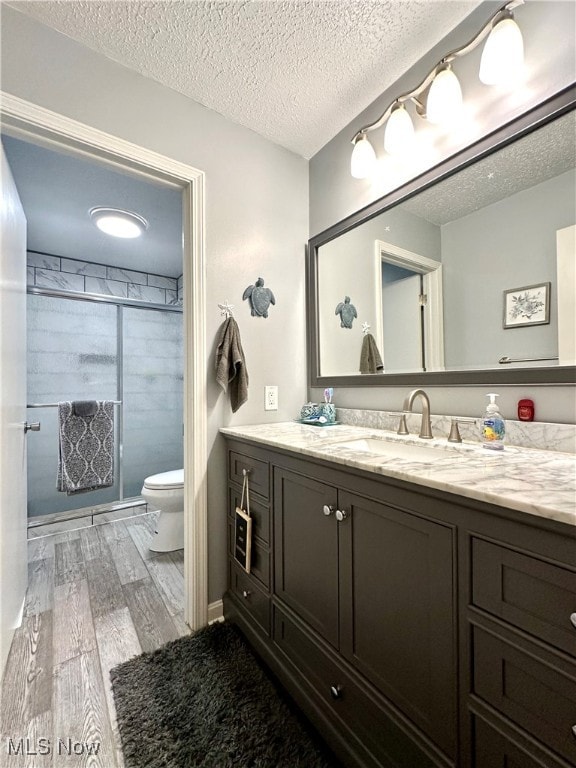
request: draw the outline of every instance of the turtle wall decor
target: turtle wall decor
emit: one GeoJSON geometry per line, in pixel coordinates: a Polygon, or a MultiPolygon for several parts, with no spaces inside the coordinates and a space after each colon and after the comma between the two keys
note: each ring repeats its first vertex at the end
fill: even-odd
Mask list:
{"type": "Polygon", "coordinates": [[[251,308],[251,315],[254,316],[268,317],[268,311],[270,304],[275,305],[276,301],[274,295],[270,289],[264,287],[264,279],[260,276],[254,285],[251,285],[246,288],[242,296],[243,300],[249,299],[251,308]]]}
{"type": "Polygon", "coordinates": [[[353,320],[358,317],[356,307],[350,303],[350,296],[345,296],[344,302],[340,302],[337,306],[335,312],[336,315],[340,315],[340,323],[341,327],[350,329],[352,328],[353,320]]]}

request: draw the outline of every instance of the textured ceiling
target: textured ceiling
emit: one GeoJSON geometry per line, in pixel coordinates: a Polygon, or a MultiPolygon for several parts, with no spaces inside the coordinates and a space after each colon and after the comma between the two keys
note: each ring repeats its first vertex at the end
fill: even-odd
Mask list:
{"type": "Polygon", "coordinates": [[[11,6],[116,61],[183,94],[305,157],[311,157],[470,13],[481,0],[236,0],[228,3],[205,0],[184,0],[145,2],[64,0],[58,2],[33,0],[10,2],[11,6]]]}
{"type": "Polygon", "coordinates": [[[29,250],[135,270],[175,277],[182,275],[182,199],[180,190],[146,181],[77,156],[55,151],[3,135],[2,141],[27,219],[27,246],[29,250]],[[138,213],[149,222],[149,229],[139,238],[123,240],[109,236],[99,231],[89,218],[89,210],[95,206],[115,207],[138,213]]]}
{"type": "Polygon", "coordinates": [[[442,225],[458,219],[484,207],[564,173],[576,166],[576,112],[572,112],[526,136],[413,197],[402,203],[403,208],[437,225],[442,225]]]}

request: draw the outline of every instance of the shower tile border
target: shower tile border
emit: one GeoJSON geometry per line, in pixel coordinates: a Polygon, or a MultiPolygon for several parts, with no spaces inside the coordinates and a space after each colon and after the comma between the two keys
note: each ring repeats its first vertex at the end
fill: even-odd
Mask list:
{"type": "Polygon", "coordinates": [[[183,306],[183,275],[177,278],[151,273],[123,269],[83,260],[56,256],[28,250],[27,257],[27,287],[54,288],[80,294],[86,293],[123,298],[131,297],[144,303],[165,304],[171,306],[183,306]]]}

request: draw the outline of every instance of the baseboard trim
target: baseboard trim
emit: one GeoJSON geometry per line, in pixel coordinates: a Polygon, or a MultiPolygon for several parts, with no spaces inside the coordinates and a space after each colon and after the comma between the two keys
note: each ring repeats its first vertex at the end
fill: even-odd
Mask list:
{"type": "Polygon", "coordinates": [[[216,622],[220,622],[224,620],[223,609],[223,602],[221,599],[208,604],[208,625],[216,622]]]}

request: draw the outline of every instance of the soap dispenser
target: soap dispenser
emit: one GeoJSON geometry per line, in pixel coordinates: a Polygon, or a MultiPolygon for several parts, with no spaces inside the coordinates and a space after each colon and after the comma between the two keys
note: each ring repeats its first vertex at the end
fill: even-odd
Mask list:
{"type": "Polygon", "coordinates": [[[482,442],[484,448],[496,450],[501,450],[504,448],[505,428],[505,423],[499,411],[498,405],[496,403],[496,398],[498,394],[490,392],[487,396],[490,400],[482,420],[482,442]]]}

